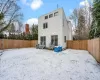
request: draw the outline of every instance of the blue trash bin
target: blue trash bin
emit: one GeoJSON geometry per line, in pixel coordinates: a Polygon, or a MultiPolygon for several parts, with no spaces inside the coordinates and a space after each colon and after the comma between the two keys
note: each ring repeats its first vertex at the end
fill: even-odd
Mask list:
{"type": "Polygon", "coordinates": [[[60,52],[61,50],[62,52],[62,47],[61,46],[58,47],[60,52]]]}
{"type": "Polygon", "coordinates": [[[58,52],[62,51],[62,48],[63,47],[59,46],[54,48],[54,52],[58,52]]]}
{"type": "Polygon", "coordinates": [[[54,50],[54,52],[59,52],[59,51],[58,47],[55,47],[54,50]]]}

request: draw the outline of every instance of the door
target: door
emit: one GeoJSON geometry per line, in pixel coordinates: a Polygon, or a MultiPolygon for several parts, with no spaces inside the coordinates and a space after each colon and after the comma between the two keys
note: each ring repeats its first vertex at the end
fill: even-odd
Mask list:
{"type": "Polygon", "coordinates": [[[52,35],[51,38],[51,45],[59,46],[58,45],[58,35],[52,35]]]}
{"type": "Polygon", "coordinates": [[[42,45],[46,45],[46,36],[41,36],[40,39],[40,44],[42,45]]]}

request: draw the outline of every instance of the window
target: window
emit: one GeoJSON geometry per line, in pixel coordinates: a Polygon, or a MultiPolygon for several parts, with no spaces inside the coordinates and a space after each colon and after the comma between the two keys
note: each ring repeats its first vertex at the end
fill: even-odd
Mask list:
{"type": "Polygon", "coordinates": [[[54,16],[57,16],[58,14],[58,12],[56,12],[55,11],[54,16]]]}
{"type": "Polygon", "coordinates": [[[43,29],[45,29],[45,22],[43,25],[43,29]]]}
{"type": "Polygon", "coordinates": [[[50,13],[49,18],[53,17],[53,14],[51,14],[50,13]]]}
{"type": "Polygon", "coordinates": [[[58,45],[58,35],[55,35],[51,36],[51,45],[59,46],[58,45]]]}
{"type": "Polygon", "coordinates": [[[45,19],[48,19],[48,16],[45,16],[45,19]]]}
{"type": "Polygon", "coordinates": [[[48,24],[46,22],[45,24],[45,28],[48,28],[48,24]]]}
{"type": "Polygon", "coordinates": [[[64,36],[64,42],[66,42],[66,36],[64,36]]]}
{"type": "Polygon", "coordinates": [[[41,36],[40,39],[40,44],[42,45],[46,45],[46,36],[41,36]]]}
{"type": "Polygon", "coordinates": [[[48,23],[44,23],[43,25],[43,29],[48,28],[48,23]]]}

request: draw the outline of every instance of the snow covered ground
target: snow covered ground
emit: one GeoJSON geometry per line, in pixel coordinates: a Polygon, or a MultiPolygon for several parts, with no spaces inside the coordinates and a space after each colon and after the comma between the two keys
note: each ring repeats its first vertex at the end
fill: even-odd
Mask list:
{"type": "Polygon", "coordinates": [[[16,49],[6,50],[0,59],[0,80],[100,80],[100,64],[98,64],[92,56],[86,51],[77,50],[73,50],[69,49],[64,51],[60,53],[56,53],[52,51],[46,50],[41,50],[33,48],[26,48],[22,49],[16,49]]]}

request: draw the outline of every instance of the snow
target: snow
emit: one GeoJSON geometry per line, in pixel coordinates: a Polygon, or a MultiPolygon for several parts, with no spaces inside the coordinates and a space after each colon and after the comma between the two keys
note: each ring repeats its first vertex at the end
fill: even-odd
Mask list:
{"type": "Polygon", "coordinates": [[[41,50],[33,48],[24,48],[22,49],[15,49],[5,50],[3,55],[1,56],[0,63],[0,80],[100,80],[100,64],[96,62],[94,58],[86,51],[82,50],[76,50],[68,49],[62,52],[58,53],[52,51],[46,50],[41,50]]]}

